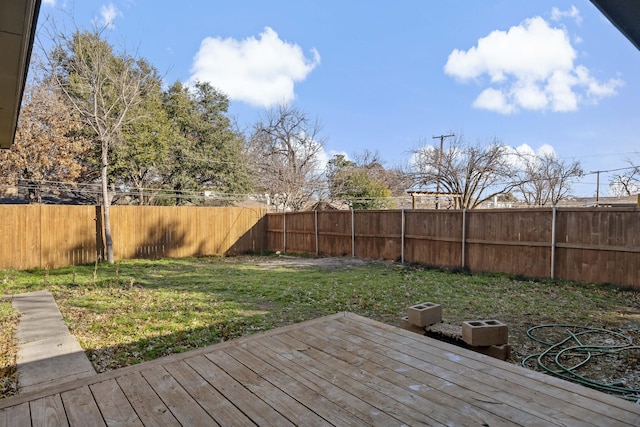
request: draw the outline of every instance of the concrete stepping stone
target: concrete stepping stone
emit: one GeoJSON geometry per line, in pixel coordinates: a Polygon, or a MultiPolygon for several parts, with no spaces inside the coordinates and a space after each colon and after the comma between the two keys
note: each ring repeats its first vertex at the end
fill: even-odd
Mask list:
{"type": "Polygon", "coordinates": [[[67,326],[52,295],[48,290],[14,295],[11,299],[14,309],[21,313],[20,319],[16,333],[18,344],[17,368],[18,376],[18,388],[20,393],[24,393],[45,388],[52,385],[96,375],[95,370],[74,336],[70,334],[67,326]]]}

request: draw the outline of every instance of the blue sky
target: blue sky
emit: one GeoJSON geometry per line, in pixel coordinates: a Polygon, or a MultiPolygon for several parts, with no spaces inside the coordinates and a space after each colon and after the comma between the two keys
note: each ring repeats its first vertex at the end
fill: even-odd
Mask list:
{"type": "MultiPolygon", "coordinates": [[[[135,0],[91,1],[43,0],[39,25],[42,29],[51,18],[60,26],[90,28],[94,25],[107,26],[104,34],[114,45],[136,51],[156,66],[168,84],[177,81],[207,80],[231,97],[231,114],[247,129],[272,103],[288,102],[322,121],[327,156],[338,152],[353,155],[366,149],[379,152],[388,166],[407,165],[412,150],[425,143],[435,143],[431,136],[454,132],[472,142],[486,143],[494,137],[515,148],[537,151],[552,149],[561,159],[578,159],[586,171],[608,170],[627,166],[628,157],[639,161],[640,93],[640,53],[589,1],[451,0],[444,2],[412,0],[290,1],[183,1],[176,4],[135,0]]],[[[595,193],[596,175],[587,175],[573,189],[578,196],[591,196],[595,193]]],[[[606,194],[609,174],[601,174],[601,194],[606,194]]]]}

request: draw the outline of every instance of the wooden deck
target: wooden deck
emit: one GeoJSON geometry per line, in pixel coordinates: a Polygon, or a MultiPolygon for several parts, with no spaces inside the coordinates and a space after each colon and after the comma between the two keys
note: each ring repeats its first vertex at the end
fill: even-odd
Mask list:
{"type": "Polygon", "coordinates": [[[531,426],[554,425],[579,426],[640,425],[640,406],[599,392],[349,313],[342,313],[82,379],[0,401],[0,426],[68,425],[72,426],[129,425],[161,426],[262,425],[266,426],[295,425],[309,426],[322,425],[447,425],[480,426],[523,425],[531,426]]]}

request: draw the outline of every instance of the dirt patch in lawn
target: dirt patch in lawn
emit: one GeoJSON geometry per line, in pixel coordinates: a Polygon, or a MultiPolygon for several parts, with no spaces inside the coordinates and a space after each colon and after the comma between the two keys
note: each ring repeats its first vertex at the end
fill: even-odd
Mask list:
{"type": "Polygon", "coordinates": [[[255,259],[255,265],[263,268],[269,270],[280,268],[314,268],[337,269],[341,269],[353,267],[364,267],[376,263],[382,263],[391,264],[391,261],[382,261],[349,257],[329,257],[309,258],[281,255],[275,257],[255,259]]]}

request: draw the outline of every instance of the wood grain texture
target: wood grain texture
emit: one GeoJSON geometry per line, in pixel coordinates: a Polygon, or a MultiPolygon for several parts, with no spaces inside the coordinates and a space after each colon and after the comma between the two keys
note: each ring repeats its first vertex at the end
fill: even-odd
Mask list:
{"type": "Polygon", "coordinates": [[[109,426],[211,426],[376,425],[461,425],[636,426],[640,417],[640,407],[625,400],[382,323],[349,313],[341,313],[306,322],[78,380],[37,392],[27,393],[0,401],[0,426],[30,425],[109,426]]]}

